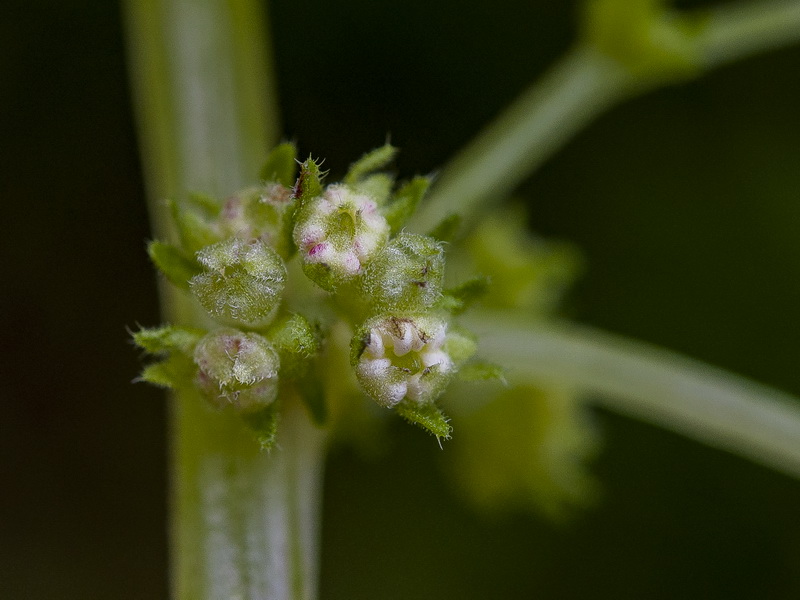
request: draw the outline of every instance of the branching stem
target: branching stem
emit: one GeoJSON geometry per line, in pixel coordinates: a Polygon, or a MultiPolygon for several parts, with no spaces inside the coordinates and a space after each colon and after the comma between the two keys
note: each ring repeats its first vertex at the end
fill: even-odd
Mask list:
{"type": "Polygon", "coordinates": [[[796,0],[772,0],[764,2],[743,2],[714,9],[709,14],[708,26],[704,29],[698,42],[707,67],[711,68],[723,65],[747,56],[800,42],[800,3],[796,0]]]}
{"type": "MultiPolygon", "coordinates": [[[[674,81],[673,77],[637,79],[620,64],[588,47],[578,46],[558,62],[491,123],[448,163],[428,200],[412,222],[412,228],[427,232],[451,214],[457,213],[468,223],[494,203],[504,200],[520,184],[595,118],[611,107],[633,96],[674,81]]],[[[702,70],[708,70],[752,54],[800,41],[800,3],[795,0],[773,0],[765,2],[749,2],[725,6],[708,13],[705,28],[696,41],[702,70]]]]}

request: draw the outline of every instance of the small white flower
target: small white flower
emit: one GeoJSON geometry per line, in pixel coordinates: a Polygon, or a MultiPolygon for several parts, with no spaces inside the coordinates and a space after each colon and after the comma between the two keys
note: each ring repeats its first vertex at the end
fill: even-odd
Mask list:
{"type": "Polygon", "coordinates": [[[362,339],[363,347],[357,359],[356,374],[364,390],[381,405],[391,408],[406,398],[421,403],[433,401],[443,390],[454,370],[454,362],[443,347],[447,336],[447,321],[433,317],[403,317],[392,316],[375,319],[367,323],[362,339]]]}

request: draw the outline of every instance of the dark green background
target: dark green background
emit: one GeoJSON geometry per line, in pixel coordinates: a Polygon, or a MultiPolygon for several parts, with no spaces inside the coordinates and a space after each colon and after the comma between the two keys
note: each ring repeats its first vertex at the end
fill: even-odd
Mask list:
{"type": "MultiPolygon", "coordinates": [[[[158,323],[155,278],[143,250],[148,231],[128,86],[119,6],[104,0],[8,0],[0,7],[0,200],[2,207],[0,314],[0,599],[158,599],[166,597],[165,404],[159,391],[130,383],[140,365],[125,328],[158,323]]],[[[800,47],[753,58],[692,83],[656,92],[617,108],[583,132],[521,188],[535,231],[576,241],[584,250],[590,267],[570,300],[579,320],[667,346],[800,395],[800,47]]],[[[334,452],[328,464],[322,569],[322,599],[533,598],[800,598],[800,483],[647,425],[598,411],[606,445],[592,467],[605,488],[605,501],[567,526],[555,526],[530,513],[489,520],[474,513],[456,497],[438,470],[442,453],[429,436],[397,422],[388,453],[378,462],[364,461],[345,449],[334,452]]],[[[470,2],[442,0],[281,1],[271,7],[285,133],[305,151],[324,157],[334,176],[362,152],[382,143],[387,133],[402,150],[398,165],[401,177],[437,168],[567,47],[574,33],[574,4],[562,0],[470,2]]]]}

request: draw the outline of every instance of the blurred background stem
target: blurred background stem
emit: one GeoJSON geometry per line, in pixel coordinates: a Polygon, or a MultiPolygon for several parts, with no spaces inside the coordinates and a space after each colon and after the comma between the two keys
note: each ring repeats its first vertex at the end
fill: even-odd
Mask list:
{"type": "MultiPolygon", "coordinates": [[[[446,165],[430,196],[412,222],[417,230],[428,231],[456,211],[468,223],[489,206],[504,200],[526,179],[575,135],[603,112],[629,98],[676,81],[671,72],[653,77],[637,77],[618,62],[585,43],[580,44],[555,64],[541,79],[537,80],[446,165]]],[[[699,13],[704,25],[694,40],[701,73],[746,56],[800,41],[800,3],[795,0],[773,0],[768,2],[746,1],[699,13]]]]}
{"type": "Polygon", "coordinates": [[[620,65],[590,48],[581,47],[570,52],[557,63],[540,79],[535,82],[447,164],[440,179],[436,181],[430,196],[412,220],[412,226],[420,231],[430,230],[445,218],[457,213],[468,223],[489,206],[506,200],[519,184],[597,116],[627,96],[634,79],[620,65]]]}
{"type": "Polygon", "coordinates": [[[712,447],[723,449],[794,477],[800,477],[800,405],[797,398],[739,376],[660,348],[588,327],[564,322],[549,323],[532,321],[528,315],[482,310],[471,313],[464,320],[480,337],[482,354],[507,368],[512,381],[549,382],[578,390],[606,408],[667,428],[712,447]]]}
{"type": "MultiPolygon", "coordinates": [[[[318,519],[323,452],[323,436],[310,422],[296,398],[284,398],[278,447],[270,453],[261,452],[237,416],[212,412],[197,395],[184,391],[171,398],[171,508],[172,596],[178,599],[306,599],[316,597],[318,519]]],[[[222,197],[252,182],[269,147],[277,141],[279,126],[274,84],[272,80],[263,7],[255,0],[133,0],[126,2],[130,62],[138,114],[140,138],[154,237],[167,240],[173,238],[165,200],[195,191],[222,197]]],[[[170,322],[202,327],[205,316],[180,292],[169,285],[161,285],[162,311],[170,322]]]]}

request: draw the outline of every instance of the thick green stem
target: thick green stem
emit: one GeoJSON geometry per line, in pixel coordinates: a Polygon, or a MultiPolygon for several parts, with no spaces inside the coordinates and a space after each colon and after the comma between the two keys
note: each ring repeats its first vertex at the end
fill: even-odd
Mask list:
{"type": "MultiPolygon", "coordinates": [[[[493,204],[505,200],[514,189],[594,119],[611,107],[629,98],[657,87],[675,82],[674,72],[646,73],[637,78],[619,63],[586,46],[578,46],[528,89],[446,165],[428,200],[412,221],[412,228],[426,232],[451,214],[460,214],[467,224],[493,204]]],[[[765,2],[748,2],[720,7],[706,14],[705,26],[695,41],[700,71],[709,70],[749,55],[800,41],[800,3],[796,0],[774,0],[765,2]]]]}
{"type": "MultiPolygon", "coordinates": [[[[179,600],[260,599],[310,599],[316,596],[318,518],[324,439],[295,397],[283,398],[278,446],[270,453],[261,452],[238,416],[210,410],[197,395],[184,391],[172,398],[172,470],[171,525],[173,597],[179,600]]],[[[154,233],[163,240],[172,236],[164,199],[195,191],[222,196],[254,181],[269,146],[277,140],[276,98],[269,75],[262,7],[254,0],[128,0],[127,9],[130,57],[154,233]]],[[[205,318],[183,294],[167,285],[161,291],[166,318],[184,325],[202,325],[205,318]]]]}
{"type": "Polygon", "coordinates": [[[277,447],[268,454],[259,450],[237,416],[220,414],[207,409],[201,397],[186,395],[179,397],[175,411],[176,460],[173,475],[173,596],[179,599],[311,599],[316,597],[318,532],[324,434],[309,422],[304,406],[295,398],[283,398],[277,447]]]}
{"type": "Polygon", "coordinates": [[[524,316],[483,311],[471,314],[464,320],[480,337],[480,350],[482,355],[507,367],[510,379],[516,382],[527,381],[554,382],[590,394],[606,407],[676,431],[711,446],[727,450],[796,477],[800,476],[800,400],[741,377],[653,346],[577,325],[534,322],[524,316]]]}

